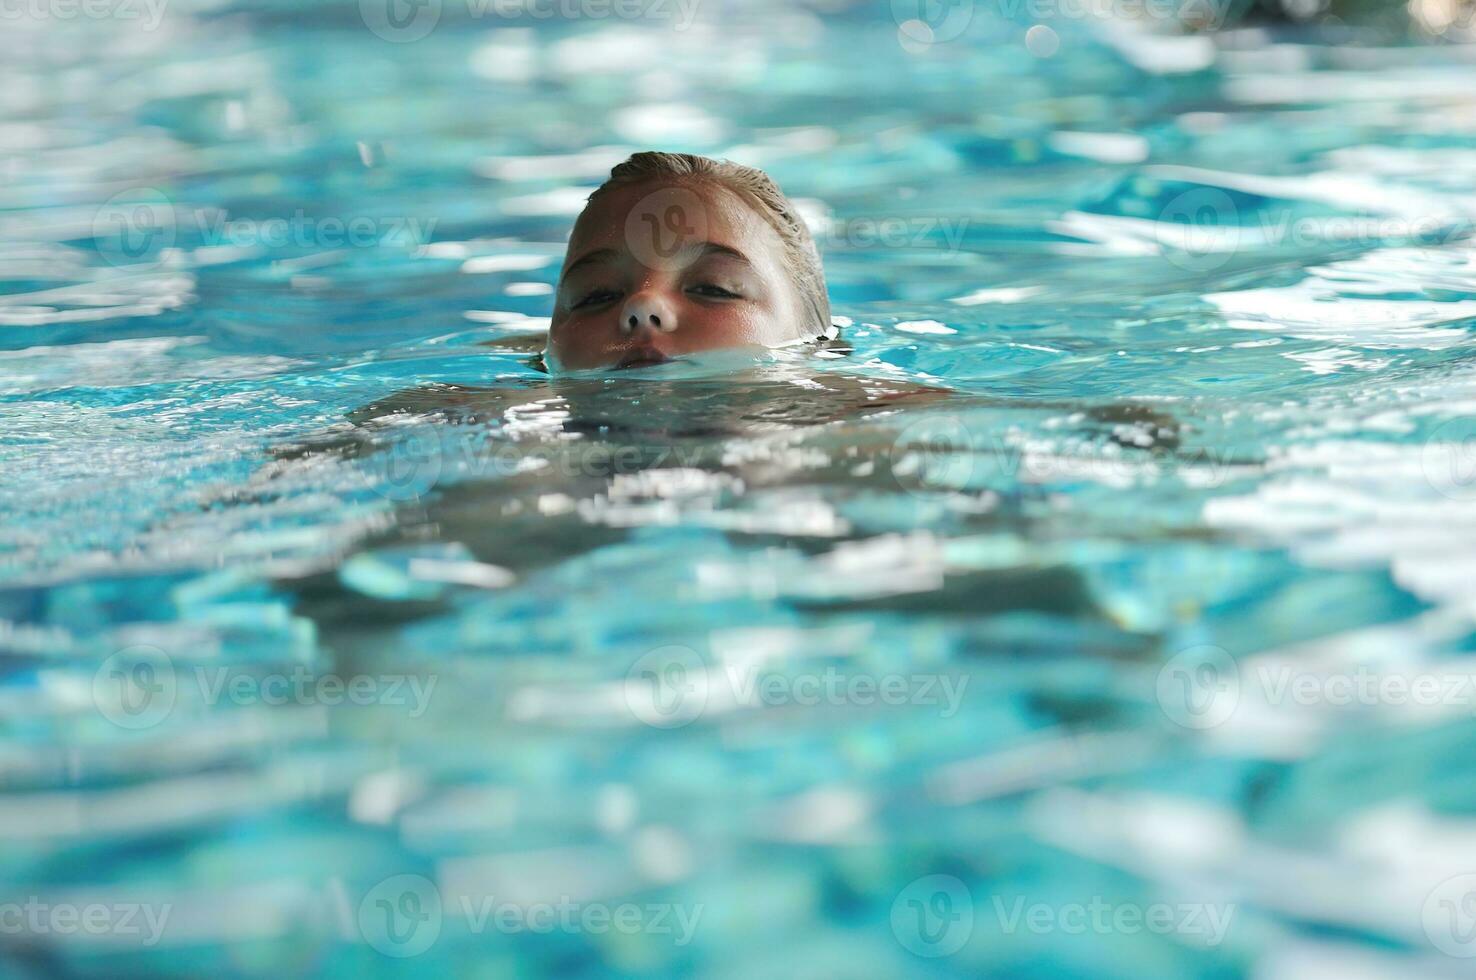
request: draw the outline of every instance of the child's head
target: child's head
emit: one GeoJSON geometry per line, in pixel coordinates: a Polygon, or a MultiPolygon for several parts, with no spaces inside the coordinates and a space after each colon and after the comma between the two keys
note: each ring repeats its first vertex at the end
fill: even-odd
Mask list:
{"type": "Polygon", "coordinates": [[[831,328],[830,311],[818,254],[803,221],[782,192],[762,170],[688,154],[643,152],[614,167],[610,179],[592,194],[573,230],[560,277],[546,355],[552,368],[569,370],[646,364],[700,351],[745,345],[776,347],[824,335],[831,328]]]}

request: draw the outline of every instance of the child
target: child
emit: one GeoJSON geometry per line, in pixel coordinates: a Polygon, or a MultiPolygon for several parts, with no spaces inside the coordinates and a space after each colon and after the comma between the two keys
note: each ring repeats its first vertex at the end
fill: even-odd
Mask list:
{"type": "Polygon", "coordinates": [[[761,170],[689,154],[640,152],[614,168],[608,181],[594,192],[575,224],[560,277],[544,359],[552,371],[644,367],[702,351],[735,347],[776,348],[834,336],[819,256],[808,230],[783,192],[761,170]]]}
{"type": "MultiPolygon", "coordinates": [[[[534,418],[540,410],[559,422],[548,434],[560,440],[569,433],[633,441],[795,429],[949,397],[951,392],[893,377],[834,373],[832,360],[799,359],[762,370],[736,370],[729,376],[676,379],[630,373],[630,385],[608,385],[609,378],[570,373],[649,366],[702,351],[739,347],[765,349],[836,340],[819,254],[795,208],[769,177],[757,169],[687,154],[641,151],[613,169],[610,179],[592,194],[571,235],[547,338],[499,337],[485,343],[502,351],[534,355],[540,344],[550,377],[523,377],[480,388],[440,383],[397,393],[353,412],[355,431],[305,443],[289,456],[330,448],[355,455],[373,451],[377,429],[415,415],[436,415],[457,424],[534,418]]],[[[848,352],[837,341],[824,350],[833,357],[848,352]]]]}

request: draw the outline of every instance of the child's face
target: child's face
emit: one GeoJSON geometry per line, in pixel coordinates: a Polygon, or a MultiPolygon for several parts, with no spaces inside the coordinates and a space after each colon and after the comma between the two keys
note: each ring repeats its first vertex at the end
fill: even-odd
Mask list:
{"type": "Polygon", "coordinates": [[[749,345],[773,348],[803,336],[800,300],[784,266],[782,242],[777,232],[736,193],[703,181],[663,182],[651,181],[610,189],[588,206],[575,225],[560,278],[548,339],[547,358],[555,370],[642,366],[701,351],[749,345]]]}

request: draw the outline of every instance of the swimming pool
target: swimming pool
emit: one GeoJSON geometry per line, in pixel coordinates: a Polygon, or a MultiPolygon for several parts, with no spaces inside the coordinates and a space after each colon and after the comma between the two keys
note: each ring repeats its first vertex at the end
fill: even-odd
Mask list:
{"type": "Polygon", "coordinates": [[[931,27],[871,7],[644,3],[638,16],[512,17],[447,1],[379,20],[373,4],[173,3],[158,12],[120,0],[111,19],[19,17],[0,34],[4,153],[0,632],[5,654],[0,931],[5,976],[253,975],[1154,976],[1457,975],[1474,941],[1476,378],[1469,352],[1476,315],[1476,100],[1471,47],[1253,29],[1172,38],[1081,15],[1081,7],[956,4],[931,27]],[[627,151],[654,145],[729,156],[767,168],[815,219],[844,343],[733,370],[671,367],[556,383],[533,363],[568,225],[583,196],[627,151]],[[911,384],[953,393],[889,406],[877,395],[911,384]]]}

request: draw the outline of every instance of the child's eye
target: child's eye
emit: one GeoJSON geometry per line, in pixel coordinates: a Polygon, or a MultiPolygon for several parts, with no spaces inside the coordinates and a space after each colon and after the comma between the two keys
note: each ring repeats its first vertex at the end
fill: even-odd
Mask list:
{"type": "Polygon", "coordinates": [[[699,295],[715,298],[739,298],[738,294],[714,284],[700,284],[691,288],[690,291],[699,295]]]}
{"type": "Polygon", "coordinates": [[[618,298],[619,294],[614,291],[606,289],[597,289],[587,294],[576,302],[570,308],[575,310],[604,304],[618,298]]]}

